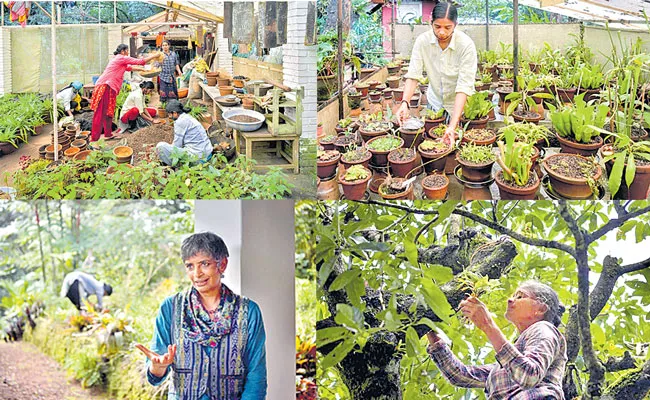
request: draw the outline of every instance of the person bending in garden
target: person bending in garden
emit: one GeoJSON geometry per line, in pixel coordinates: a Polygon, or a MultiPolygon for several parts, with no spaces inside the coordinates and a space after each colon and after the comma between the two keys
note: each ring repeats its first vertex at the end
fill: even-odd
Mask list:
{"type": "Polygon", "coordinates": [[[79,94],[83,87],[83,83],[79,81],[74,81],[64,88],[59,91],[56,96],[56,101],[64,106],[65,111],[68,116],[73,116],[73,111],[79,112],[81,108],[81,100],[89,101],[87,98],[83,97],[79,94]]]}
{"type": "Polygon", "coordinates": [[[120,113],[118,127],[119,127],[118,134],[130,130],[135,130],[159,122],[155,119],[156,113],[156,108],[145,107],[145,96],[153,92],[154,86],[153,82],[145,81],[138,85],[132,84],[133,89],[126,99],[120,113]]]}
{"type": "Polygon", "coordinates": [[[146,355],[148,368],[147,377],[150,384],[159,385],[171,374],[170,399],[223,400],[261,400],[266,398],[267,380],[264,324],[259,306],[252,300],[234,293],[221,281],[228,264],[229,251],[222,239],[212,232],[193,234],[183,241],[180,251],[191,286],[187,289],[163,300],[156,319],[152,350],[140,344],[135,346],[146,355]]]}
{"type": "Polygon", "coordinates": [[[91,142],[98,141],[103,133],[105,139],[109,140],[120,137],[116,134],[112,134],[112,123],[114,115],[116,103],[116,99],[122,85],[124,73],[133,69],[132,65],[137,65],[141,66],[158,57],[159,53],[154,53],[147,57],[141,59],[133,58],[128,56],[128,46],[124,44],[120,44],[114,53],[115,57],[110,61],[102,74],[96,82],[95,89],[91,99],[90,106],[94,113],[91,132],[91,142]]]}
{"type": "Polygon", "coordinates": [[[173,143],[159,142],[156,147],[157,153],[161,161],[167,165],[172,165],[172,156],[175,154],[185,153],[198,160],[208,160],[212,154],[213,148],[205,130],[199,121],[187,113],[189,111],[177,100],[172,100],[167,103],[166,108],[169,117],[174,120],[174,136],[173,143]]]}
{"type": "Polygon", "coordinates": [[[425,70],[429,80],[429,84],[426,92],[428,107],[437,112],[444,107],[446,111],[448,127],[443,135],[443,141],[453,144],[455,132],[460,120],[467,98],[474,93],[474,85],[477,68],[477,52],[474,43],[468,35],[463,32],[456,30],[457,22],[457,9],[452,3],[443,2],[435,5],[432,14],[432,30],[419,35],[414,44],[403,93],[403,98],[397,113],[400,121],[410,117],[409,103],[425,70]]]}
{"type": "Polygon", "coordinates": [[[85,308],[83,300],[88,301],[89,295],[95,295],[97,298],[97,309],[101,311],[103,308],[103,296],[110,296],[113,290],[110,284],[99,282],[90,274],[80,271],[73,271],[66,275],[63,281],[61,292],[61,297],[67,297],[75,306],[80,311],[85,308]]]}
{"type": "Polygon", "coordinates": [[[531,400],[564,399],[562,384],[567,359],[565,338],[558,330],[564,308],[560,303],[557,293],[549,286],[533,281],[529,281],[522,284],[508,301],[505,317],[514,324],[519,333],[517,340],[512,344],[507,340],[490,315],[485,305],[475,297],[469,297],[460,303],[462,314],[485,333],[496,352],[497,363],[480,366],[467,366],[458,360],[443,341],[432,331],[427,334],[429,342],[428,352],[443,374],[453,385],[468,388],[483,388],[488,399],[510,399],[531,400]]]}

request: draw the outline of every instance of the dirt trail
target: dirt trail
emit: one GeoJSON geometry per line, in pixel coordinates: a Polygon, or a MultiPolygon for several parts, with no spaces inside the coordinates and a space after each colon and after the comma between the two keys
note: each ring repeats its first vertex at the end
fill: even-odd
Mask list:
{"type": "Polygon", "coordinates": [[[58,363],[43,354],[32,344],[23,342],[8,343],[0,342],[0,400],[104,400],[108,399],[102,394],[81,388],[77,382],[68,382],[65,371],[58,363]]]}

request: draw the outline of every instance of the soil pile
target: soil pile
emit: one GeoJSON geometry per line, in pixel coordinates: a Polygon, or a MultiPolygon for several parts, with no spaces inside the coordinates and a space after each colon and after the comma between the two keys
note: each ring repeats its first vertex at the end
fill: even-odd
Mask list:
{"type": "Polygon", "coordinates": [[[144,159],[145,154],[141,154],[155,147],[158,142],[163,142],[172,143],[174,135],[174,131],[173,127],[166,124],[156,124],[139,130],[134,133],[124,135],[127,141],[127,145],[133,148],[134,152],[134,158],[133,162],[135,166],[144,159]]]}

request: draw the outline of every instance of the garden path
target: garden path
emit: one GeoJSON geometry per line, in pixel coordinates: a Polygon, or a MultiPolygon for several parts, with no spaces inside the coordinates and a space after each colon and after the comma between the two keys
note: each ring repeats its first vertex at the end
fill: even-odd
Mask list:
{"type": "Polygon", "coordinates": [[[0,400],[105,400],[106,396],[81,388],[77,382],[68,382],[65,372],[61,366],[53,360],[43,354],[31,343],[21,342],[8,343],[0,342],[0,400]]]}

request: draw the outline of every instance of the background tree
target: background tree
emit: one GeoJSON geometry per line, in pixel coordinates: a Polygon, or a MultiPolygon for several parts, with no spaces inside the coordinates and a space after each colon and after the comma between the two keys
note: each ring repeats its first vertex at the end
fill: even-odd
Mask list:
{"type": "Polygon", "coordinates": [[[563,331],[567,338],[569,362],[564,384],[566,398],[593,398],[606,394],[615,398],[643,399],[650,388],[650,363],[644,338],[649,335],[650,261],[642,250],[650,231],[648,202],[500,202],[387,204],[371,201],[366,204],[340,202],[319,205],[322,225],[317,231],[316,263],[319,281],[318,347],[320,352],[320,393],[323,398],[409,398],[436,399],[445,396],[484,397],[482,392],[450,387],[425,353],[424,333],[434,325],[453,342],[453,350],[468,365],[494,362],[494,354],[486,338],[452,315],[463,295],[472,292],[480,296],[496,316],[496,322],[512,341],[515,337],[514,328],[503,317],[507,298],[523,280],[534,278],[551,285],[571,311],[563,317],[563,331]],[[339,390],[341,380],[348,390],[339,390]]]}

